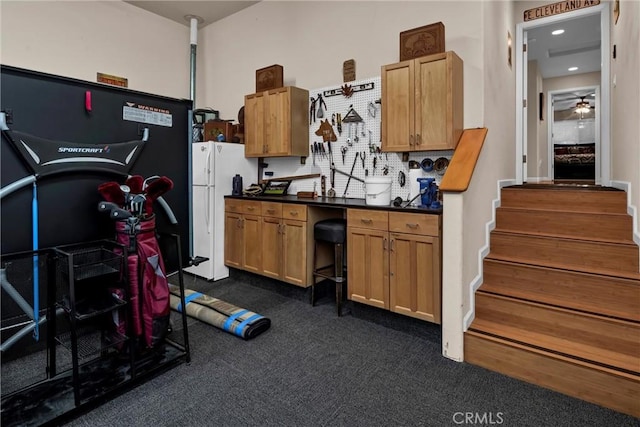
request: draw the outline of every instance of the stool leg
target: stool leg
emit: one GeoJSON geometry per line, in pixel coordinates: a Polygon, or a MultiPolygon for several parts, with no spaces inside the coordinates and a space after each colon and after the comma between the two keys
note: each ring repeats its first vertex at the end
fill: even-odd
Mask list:
{"type": "Polygon", "coordinates": [[[338,316],[341,316],[341,308],[343,296],[343,244],[335,244],[334,253],[334,273],[336,280],[336,298],[337,310],[338,316]]]}
{"type": "Polygon", "coordinates": [[[315,304],[315,290],[316,278],[315,273],[317,266],[317,259],[318,243],[316,240],[314,244],[313,265],[313,272],[312,276],[311,295],[311,302],[312,308],[315,304]]]}

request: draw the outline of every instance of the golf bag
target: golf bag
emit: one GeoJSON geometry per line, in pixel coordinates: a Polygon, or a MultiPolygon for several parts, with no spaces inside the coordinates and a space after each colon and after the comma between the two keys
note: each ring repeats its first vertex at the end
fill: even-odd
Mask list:
{"type": "Polygon", "coordinates": [[[128,247],[128,266],[130,305],[132,326],[131,330],[136,337],[142,337],[144,344],[149,348],[153,348],[164,339],[169,326],[170,310],[170,294],[164,264],[155,233],[155,216],[140,220],[138,224],[133,225],[126,221],[116,221],[116,241],[128,247]]]}
{"type": "Polygon", "coordinates": [[[105,200],[99,204],[98,211],[109,212],[111,218],[115,220],[116,238],[117,242],[128,248],[127,265],[130,301],[128,318],[132,323],[130,331],[147,348],[154,348],[163,341],[169,328],[170,314],[170,293],[163,260],[156,236],[156,223],[153,211],[153,202],[159,197],[173,187],[173,182],[167,177],[151,177],[143,180],[141,176],[130,176],[123,185],[113,182],[101,184],[98,190],[105,200]]]}

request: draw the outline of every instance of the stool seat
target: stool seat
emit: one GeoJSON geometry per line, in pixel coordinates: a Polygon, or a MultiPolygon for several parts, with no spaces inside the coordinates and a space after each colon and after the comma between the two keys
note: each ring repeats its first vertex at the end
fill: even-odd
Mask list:
{"type": "Polygon", "coordinates": [[[311,304],[315,305],[315,291],[316,279],[324,279],[334,282],[336,287],[336,304],[338,316],[341,316],[341,310],[344,288],[346,281],[344,262],[344,249],[346,241],[346,232],[347,224],[345,219],[341,218],[335,218],[318,221],[314,226],[314,239],[313,274],[314,278],[311,288],[311,304]],[[318,266],[318,255],[319,245],[333,244],[333,264],[322,266],[318,266]]]}
{"type": "Polygon", "coordinates": [[[344,243],[346,239],[346,219],[328,219],[317,222],[314,227],[314,239],[318,241],[322,241],[330,243],[344,243]]]}

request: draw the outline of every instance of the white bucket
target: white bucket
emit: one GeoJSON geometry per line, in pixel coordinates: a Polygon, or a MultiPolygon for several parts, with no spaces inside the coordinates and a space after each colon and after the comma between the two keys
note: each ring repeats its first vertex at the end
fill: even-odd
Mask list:
{"type": "Polygon", "coordinates": [[[389,206],[391,202],[391,192],[392,178],[388,177],[367,177],[365,180],[365,200],[367,205],[389,206]]]}

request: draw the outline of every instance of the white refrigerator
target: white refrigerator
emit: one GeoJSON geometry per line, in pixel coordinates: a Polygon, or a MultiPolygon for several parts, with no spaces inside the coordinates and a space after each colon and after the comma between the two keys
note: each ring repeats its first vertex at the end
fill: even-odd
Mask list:
{"type": "Polygon", "coordinates": [[[192,144],[192,235],[193,257],[205,257],[209,259],[196,266],[186,267],[185,271],[209,280],[219,280],[229,276],[229,270],[224,264],[224,195],[232,195],[232,187],[233,177],[238,173],[243,179],[243,188],[257,182],[257,159],[248,159],[244,157],[244,144],[217,142],[201,142],[192,144]]]}

